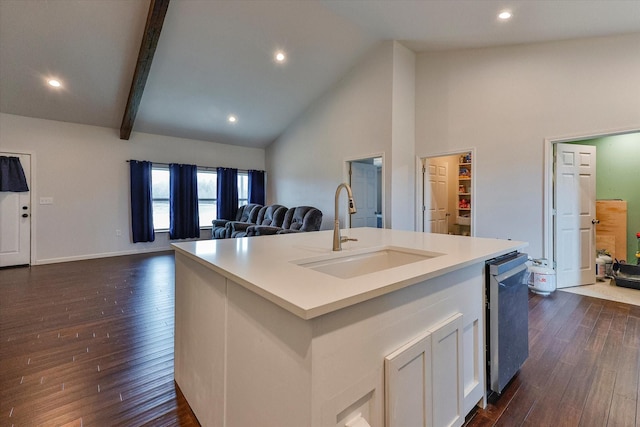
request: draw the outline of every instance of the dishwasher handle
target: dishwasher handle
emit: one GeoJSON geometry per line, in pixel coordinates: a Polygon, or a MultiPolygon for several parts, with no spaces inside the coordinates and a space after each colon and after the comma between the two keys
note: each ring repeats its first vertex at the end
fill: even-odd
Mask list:
{"type": "Polygon", "coordinates": [[[525,274],[525,278],[520,283],[520,281],[514,284],[510,284],[506,283],[510,278],[528,269],[526,264],[521,264],[514,269],[508,271],[494,277],[500,286],[504,287],[518,285],[522,284],[526,284],[528,278],[525,274]]]}
{"type": "Polygon", "coordinates": [[[488,262],[489,270],[490,274],[496,276],[511,270],[522,264],[526,263],[528,259],[528,255],[525,253],[519,253],[514,255],[500,259],[493,260],[488,262]]]}

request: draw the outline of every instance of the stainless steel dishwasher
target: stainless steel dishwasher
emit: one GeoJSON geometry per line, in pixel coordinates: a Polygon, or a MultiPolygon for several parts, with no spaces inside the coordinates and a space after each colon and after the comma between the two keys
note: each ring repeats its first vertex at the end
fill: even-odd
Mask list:
{"type": "Polygon", "coordinates": [[[489,390],[499,394],[514,376],[528,357],[528,275],[526,262],[528,258],[527,254],[514,252],[487,261],[485,270],[487,278],[486,282],[487,362],[487,383],[489,390]]]}

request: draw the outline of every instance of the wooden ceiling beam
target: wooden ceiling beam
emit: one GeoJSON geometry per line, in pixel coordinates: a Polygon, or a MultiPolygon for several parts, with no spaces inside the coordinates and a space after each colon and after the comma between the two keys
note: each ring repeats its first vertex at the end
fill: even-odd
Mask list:
{"type": "Polygon", "coordinates": [[[120,139],[128,140],[132,130],[149,73],[170,0],[150,0],[150,5],[143,37],[130,90],[121,126],[120,131],[120,139]]]}

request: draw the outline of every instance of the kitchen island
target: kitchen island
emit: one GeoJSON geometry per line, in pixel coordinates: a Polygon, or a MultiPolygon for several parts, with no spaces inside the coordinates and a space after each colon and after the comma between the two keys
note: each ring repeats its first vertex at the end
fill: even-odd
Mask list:
{"type": "Polygon", "coordinates": [[[341,252],[333,252],[331,231],[221,240],[174,243],[176,258],[175,380],[203,426],[366,426],[403,425],[402,417],[423,418],[430,425],[461,425],[467,412],[484,399],[485,382],[484,359],[484,260],[525,247],[522,242],[367,228],[342,231],[358,241],[345,243],[341,252]]]}

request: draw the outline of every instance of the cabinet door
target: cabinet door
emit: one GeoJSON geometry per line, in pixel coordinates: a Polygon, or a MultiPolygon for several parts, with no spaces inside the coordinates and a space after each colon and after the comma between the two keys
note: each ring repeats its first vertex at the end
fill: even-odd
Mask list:
{"type": "Polygon", "coordinates": [[[463,402],[464,397],[463,382],[463,315],[458,313],[431,329],[432,365],[433,399],[433,423],[434,427],[449,426],[460,426],[464,423],[463,402]]]}
{"type": "Polygon", "coordinates": [[[406,344],[385,358],[385,385],[386,427],[432,427],[432,360],[431,336],[428,332],[406,344]]]}

